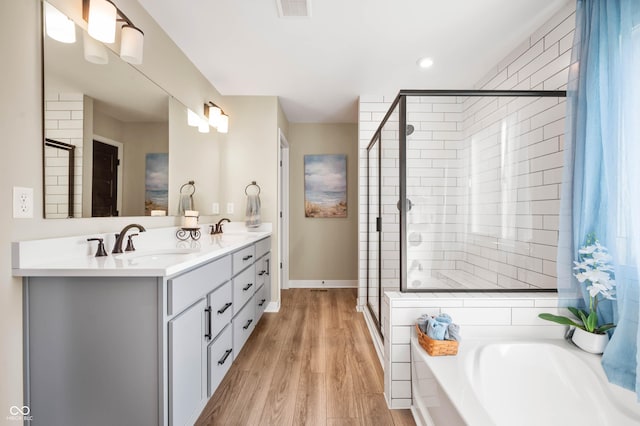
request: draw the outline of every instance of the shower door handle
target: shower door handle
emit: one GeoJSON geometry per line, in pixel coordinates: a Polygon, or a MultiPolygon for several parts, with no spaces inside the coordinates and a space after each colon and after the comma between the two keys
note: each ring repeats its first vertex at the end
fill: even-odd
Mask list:
{"type": "Polygon", "coordinates": [[[376,220],[376,232],[381,232],[381,227],[382,223],[381,221],[381,217],[377,217],[376,220]]]}
{"type": "MultiPolygon", "coordinates": [[[[411,210],[413,206],[413,205],[410,199],[408,197],[406,200],[406,206],[407,212],[411,210]]],[[[397,203],[397,208],[400,212],[401,209],[401,205],[399,200],[397,203]]]]}

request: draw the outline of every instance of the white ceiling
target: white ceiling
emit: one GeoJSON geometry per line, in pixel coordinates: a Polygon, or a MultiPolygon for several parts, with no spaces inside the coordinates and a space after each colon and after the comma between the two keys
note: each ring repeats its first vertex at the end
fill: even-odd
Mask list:
{"type": "Polygon", "coordinates": [[[496,64],[570,0],[311,0],[312,17],[308,18],[278,18],[276,0],[138,0],[143,6],[218,90],[224,95],[262,95],[279,96],[285,113],[290,122],[357,122],[357,98],[364,94],[395,94],[401,89],[469,89],[496,64]],[[436,64],[428,70],[419,70],[415,61],[424,56],[431,56],[436,64]]]}

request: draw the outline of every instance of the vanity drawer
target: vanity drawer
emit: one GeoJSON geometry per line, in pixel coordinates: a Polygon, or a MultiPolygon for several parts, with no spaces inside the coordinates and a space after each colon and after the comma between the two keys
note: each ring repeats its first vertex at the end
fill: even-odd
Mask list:
{"type": "Polygon", "coordinates": [[[207,355],[208,357],[208,398],[212,395],[230,368],[234,359],[233,350],[233,332],[232,327],[230,324],[208,347],[207,355]]]}
{"type": "Polygon", "coordinates": [[[233,294],[231,281],[228,281],[213,292],[208,295],[208,304],[211,308],[211,335],[214,339],[223,328],[231,321],[233,313],[233,294]]]}
{"type": "Polygon", "coordinates": [[[252,298],[252,302],[246,304],[234,318],[232,325],[233,327],[234,359],[238,356],[242,348],[253,331],[255,324],[255,305],[252,298]]]}
{"type": "Polygon", "coordinates": [[[250,265],[255,261],[255,245],[250,246],[236,252],[232,254],[233,260],[233,275],[235,275],[250,265]]]}
{"type": "Polygon", "coordinates": [[[226,281],[230,280],[232,267],[230,255],[224,257],[197,268],[179,276],[168,280],[168,315],[173,315],[178,313],[190,305],[199,298],[204,296],[226,281]]]}
{"type": "Polygon", "coordinates": [[[234,315],[238,312],[253,295],[257,287],[255,277],[255,266],[253,265],[248,268],[233,278],[232,282],[233,288],[233,301],[234,315]]]}
{"type": "Polygon", "coordinates": [[[271,237],[267,237],[255,243],[255,253],[256,259],[258,259],[263,256],[270,251],[271,247],[271,237]]]}
{"type": "Polygon", "coordinates": [[[256,291],[255,298],[255,320],[256,324],[259,322],[268,302],[269,297],[268,292],[269,290],[265,284],[256,291]]]}

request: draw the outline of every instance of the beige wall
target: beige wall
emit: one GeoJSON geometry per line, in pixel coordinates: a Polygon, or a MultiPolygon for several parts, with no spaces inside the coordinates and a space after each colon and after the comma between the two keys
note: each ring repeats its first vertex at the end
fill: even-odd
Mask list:
{"type": "Polygon", "coordinates": [[[356,280],[358,272],[357,231],[358,222],[357,165],[357,145],[358,141],[357,126],[353,124],[300,124],[290,123],[288,139],[290,146],[290,232],[289,236],[290,252],[290,280],[356,280]],[[347,194],[348,210],[346,219],[306,218],[304,212],[304,174],[303,157],[307,154],[347,154],[347,194]]]}
{"type": "MultiPolygon", "coordinates": [[[[279,143],[277,135],[278,121],[278,98],[271,96],[234,96],[225,98],[226,106],[225,111],[230,115],[230,129],[226,139],[222,144],[224,162],[221,165],[221,180],[226,183],[221,189],[223,199],[234,204],[234,214],[226,214],[226,205],[221,207],[222,216],[227,217],[234,221],[244,221],[246,202],[245,187],[254,180],[261,188],[260,196],[261,202],[261,221],[273,223],[272,256],[272,265],[279,264],[277,239],[278,231],[278,149],[279,143]]],[[[277,274],[271,274],[272,283],[271,300],[279,303],[278,280],[277,274]]]]}
{"type": "MultiPolygon", "coordinates": [[[[43,208],[42,167],[42,122],[40,5],[39,0],[2,0],[0,4],[0,51],[5,58],[12,58],[3,64],[0,86],[0,127],[3,133],[3,154],[0,160],[0,192],[3,198],[0,204],[0,374],[0,425],[16,423],[7,421],[5,413],[11,405],[21,405],[23,397],[22,362],[22,290],[21,279],[12,277],[10,243],[14,241],[94,233],[116,232],[133,220],[149,228],[175,225],[180,220],[172,217],[105,218],[62,220],[43,220],[42,215],[43,208]],[[12,189],[15,185],[34,188],[34,219],[12,219],[12,189]]],[[[118,0],[118,6],[145,31],[145,62],[141,67],[146,74],[164,87],[183,104],[200,113],[205,101],[211,100],[219,104],[231,115],[230,133],[215,138],[235,165],[220,180],[219,187],[225,189],[234,199],[238,208],[243,208],[244,186],[252,179],[259,180],[264,192],[264,221],[275,221],[277,192],[277,98],[231,98],[229,108],[227,102],[159,28],[138,3],[132,0],[118,0]],[[225,184],[227,175],[235,184],[225,184]]],[[[72,12],[79,16],[81,2],[74,0],[51,0],[57,7],[68,13],[72,12]]],[[[215,159],[209,164],[209,156],[200,156],[196,153],[190,156],[199,160],[196,164],[215,169],[218,165],[215,159]]],[[[277,279],[272,285],[277,289],[277,279]]],[[[278,297],[273,290],[272,298],[278,297]]]]}
{"type": "MultiPolygon", "coordinates": [[[[221,192],[222,186],[220,164],[222,143],[229,135],[218,134],[215,129],[210,129],[210,133],[200,133],[196,127],[187,126],[187,111],[181,103],[172,98],[169,102],[169,148],[170,152],[169,161],[169,214],[176,215],[178,210],[179,191],[181,186],[191,180],[195,182],[196,191],[193,196],[195,209],[202,215],[210,215],[212,211],[212,203],[217,202],[222,206],[221,192]]],[[[235,123],[230,126],[230,131],[234,131],[235,123]]],[[[217,216],[212,219],[217,221],[217,216]]]]}
{"type": "Polygon", "coordinates": [[[145,216],[146,165],[146,153],[169,153],[168,124],[164,123],[142,122],[124,123],[124,139],[123,184],[123,199],[121,216],[145,216]]]}

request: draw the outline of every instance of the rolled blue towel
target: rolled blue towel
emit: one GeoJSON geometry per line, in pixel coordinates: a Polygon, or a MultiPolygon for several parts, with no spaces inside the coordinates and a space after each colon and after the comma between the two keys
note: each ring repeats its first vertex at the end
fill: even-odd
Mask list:
{"type": "Polygon", "coordinates": [[[427,314],[422,314],[416,321],[417,324],[421,331],[426,334],[427,332],[427,323],[431,316],[427,314]]]}
{"type": "Polygon", "coordinates": [[[447,330],[447,324],[438,321],[434,318],[430,318],[427,323],[427,334],[431,339],[438,340],[445,340],[445,334],[447,330]]]}
{"type": "Polygon", "coordinates": [[[447,330],[447,335],[446,339],[449,340],[461,341],[460,330],[460,326],[456,324],[452,323],[448,325],[447,330]]]}
{"type": "Polygon", "coordinates": [[[435,318],[438,322],[440,322],[446,324],[450,324],[452,323],[452,319],[449,315],[445,313],[442,313],[435,318]]]}

